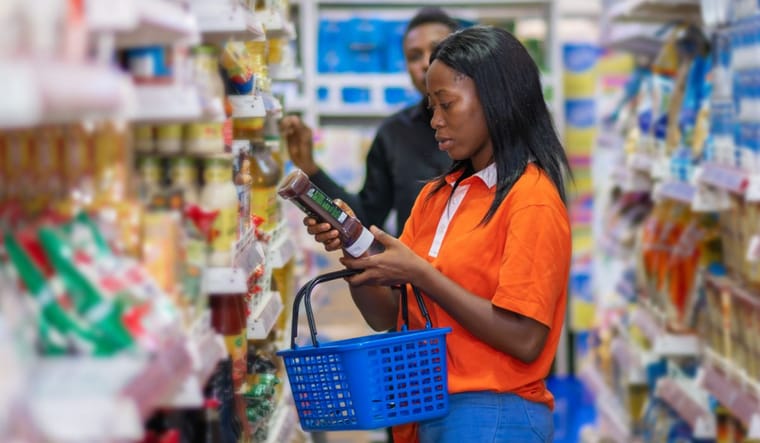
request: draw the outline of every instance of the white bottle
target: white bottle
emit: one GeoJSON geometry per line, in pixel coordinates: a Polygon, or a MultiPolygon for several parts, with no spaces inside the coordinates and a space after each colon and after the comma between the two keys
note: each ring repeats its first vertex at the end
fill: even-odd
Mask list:
{"type": "Polygon", "coordinates": [[[231,266],[234,244],[237,238],[237,229],[238,203],[237,192],[232,180],[232,164],[230,159],[216,158],[209,158],[204,162],[205,168],[203,176],[205,183],[200,196],[200,206],[206,211],[219,211],[213,223],[213,235],[209,250],[208,266],[223,267],[231,266]]]}

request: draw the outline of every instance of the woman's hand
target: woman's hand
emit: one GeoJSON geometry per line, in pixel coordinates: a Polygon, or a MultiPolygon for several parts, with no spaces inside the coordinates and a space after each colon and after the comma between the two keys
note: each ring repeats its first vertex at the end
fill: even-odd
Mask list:
{"type": "Polygon", "coordinates": [[[286,141],[289,155],[291,160],[295,166],[303,171],[310,176],[318,172],[319,168],[313,157],[313,134],[312,129],[305,125],[298,116],[290,115],[283,118],[280,122],[280,130],[286,141]]]}
{"type": "MultiPolygon", "coordinates": [[[[326,251],[333,251],[341,249],[343,245],[341,240],[339,237],[339,231],[333,228],[329,223],[323,222],[319,222],[315,219],[311,217],[305,217],[303,221],[304,224],[307,228],[307,232],[314,237],[316,241],[323,244],[326,251]]],[[[354,211],[344,202],[340,199],[336,199],[332,201],[351,217],[355,217],[354,211]]]]}
{"type": "Polygon", "coordinates": [[[364,269],[361,273],[347,278],[348,282],[353,286],[371,285],[390,286],[408,283],[417,284],[417,280],[430,265],[400,241],[384,232],[373,225],[370,230],[378,241],[385,247],[385,251],[379,254],[357,258],[346,256],[340,259],[341,263],[349,269],[364,269]]]}

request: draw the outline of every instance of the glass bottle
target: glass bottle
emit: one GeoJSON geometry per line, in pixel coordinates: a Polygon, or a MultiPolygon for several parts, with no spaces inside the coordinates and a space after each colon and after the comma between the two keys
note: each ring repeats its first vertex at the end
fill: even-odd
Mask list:
{"type": "Polygon", "coordinates": [[[280,220],[279,212],[279,204],[277,198],[277,186],[281,177],[280,167],[266,143],[258,141],[251,143],[251,150],[250,154],[252,182],[251,191],[251,213],[263,218],[263,222],[260,228],[265,231],[270,231],[276,227],[280,220]]]}
{"type": "Polygon", "coordinates": [[[382,252],[384,249],[383,245],[376,240],[373,235],[357,218],[350,216],[339,207],[322,191],[309,180],[308,175],[299,169],[294,169],[285,179],[277,192],[280,196],[292,202],[308,215],[329,224],[338,231],[344,250],[353,257],[360,257],[366,253],[372,255],[382,252]]]}
{"type": "Polygon", "coordinates": [[[177,157],[170,160],[169,169],[169,174],[171,181],[172,187],[181,192],[183,197],[184,204],[195,205],[199,203],[198,178],[198,171],[196,161],[190,157],[177,157]]]}
{"type": "Polygon", "coordinates": [[[232,165],[230,160],[225,158],[210,158],[205,161],[204,180],[205,184],[200,194],[200,206],[207,210],[219,211],[213,223],[214,235],[210,245],[210,252],[208,262],[209,266],[230,266],[232,262],[232,250],[236,239],[238,210],[237,191],[231,179],[232,173],[232,165]]]}

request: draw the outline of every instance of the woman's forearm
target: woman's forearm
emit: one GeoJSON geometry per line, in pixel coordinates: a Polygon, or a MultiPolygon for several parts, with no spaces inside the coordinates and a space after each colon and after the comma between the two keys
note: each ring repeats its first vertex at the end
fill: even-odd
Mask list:
{"type": "Polygon", "coordinates": [[[351,295],[355,304],[370,327],[377,331],[386,331],[395,327],[399,308],[398,293],[387,286],[364,285],[362,286],[350,286],[351,295]]]}

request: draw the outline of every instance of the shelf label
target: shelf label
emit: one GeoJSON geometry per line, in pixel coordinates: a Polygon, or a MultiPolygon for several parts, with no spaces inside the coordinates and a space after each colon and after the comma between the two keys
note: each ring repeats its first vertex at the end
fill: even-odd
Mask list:
{"type": "Polygon", "coordinates": [[[263,262],[264,257],[264,253],[260,243],[256,240],[255,229],[252,227],[245,233],[241,239],[236,242],[235,247],[235,253],[233,261],[235,267],[245,270],[245,276],[251,275],[255,270],[257,266],[263,262]]]}
{"type": "Polygon", "coordinates": [[[232,118],[266,117],[266,108],[265,103],[260,94],[250,94],[248,95],[232,95],[228,96],[228,99],[232,108],[232,118]]]}
{"type": "Polygon", "coordinates": [[[751,202],[760,202],[760,174],[752,174],[748,180],[748,184],[745,196],[746,201],[751,202]]]}
{"type": "Polygon", "coordinates": [[[760,261],[760,235],[756,234],[751,237],[749,241],[746,257],[747,261],[754,263],[760,261]]]}
{"type": "MultiPolygon", "coordinates": [[[[258,301],[256,306],[252,311],[248,319],[248,338],[259,339],[266,339],[276,322],[283,308],[283,304],[279,292],[267,291],[262,295],[263,300],[258,301]]],[[[251,303],[255,302],[253,299],[251,303]]]]}
{"type": "Polygon", "coordinates": [[[709,164],[705,166],[704,171],[699,179],[702,183],[735,193],[743,193],[747,186],[748,180],[744,172],[734,168],[713,164],[709,164]]]}

